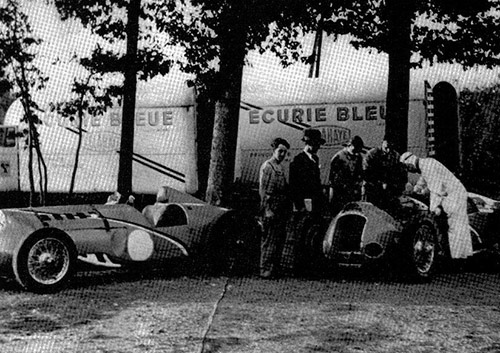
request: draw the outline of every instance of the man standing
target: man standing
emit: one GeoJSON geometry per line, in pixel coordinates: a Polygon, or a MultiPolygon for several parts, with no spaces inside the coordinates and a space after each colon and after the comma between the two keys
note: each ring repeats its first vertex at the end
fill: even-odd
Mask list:
{"type": "Polygon", "coordinates": [[[261,206],[264,223],[264,232],[261,244],[260,275],[264,278],[269,278],[275,276],[281,257],[284,244],[286,237],[286,227],[289,216],[291,205],[288,195],[288,187],[284,170],[282,163],[286,156],[290,147],[289,143],[285,140],[281,138],[275,138],[272,143],[273,153],[272,157],[264,162],[260,168],[259,177],[259,192],[261,200],[261,206]]]}
{"type": "Polygon", "coordinates": [[[302,140],[305,145],[303,151],[296,155],[293,159],[290,165],[290,190],[294,208],[294,213],[290,225],[283,258],[283,267],[289,271],[300,272],[307,271],[311,265],[307,254],[311,249],[308,248],[311,242],[308,238],[310,229],[315,225],[318,226],[320,221],[320,212],[324,204],[324,195],[321,181],[319,160],[317,153],[320,148],[325,142],[318,129],[308,128],[303,131],[303,136],[302,140]]]}
{"type": "Polygon", "coordinates": [[[305,144],[304,150],[295,156],[290,165],[290,185],[291,193],[294,204],[295,210],[300,211],[304,211],[310,205],[310,211],[317,213],[321,207],[323,199],[323,194],[320,176],[320,169],[319,160],[317,153],[320,148],[325,142],[321,135],[320,130],[309,128],[304,130],[302,140],[305,144]]]}
{"type": "Polygon", "coordinates": [[[347,203],[360,200],[362,196],[363,170],[363,160],[361,153],[364,147],[363,140],[358,136],[354,136],[346,147],[336,153],[330,163],[329,181],[330,187],[329,200],[331,204],[334,215],[336,215],[343,207],[347,203]]]}
{"type": "Polygon", "coordinates": [[[370,202],[383,209],[388,209],[403,192],[407,178],[406,172],[399,161],[400,155],[393,148],[392,142],[385,136],[380,147],[376,147],[370,150],[365,157],[363,165],[363,174],[365,182],[365,193],[366,201],[370,202]]]}
{"type": "Polygon", "coordinates": [[[419,158],[410,152],[404,152],[400,159],[401,163],[405,164],[409,172],[420,173],[430,193],[430,211],[439,215],[442,211],[446,212],[449,229],[448,230],[448,238],[450,250],[450,254],[453,259],[463,259],[472,255],[472,243],[467,212],[467,191],[463,185],[443,164],[432,158],[419,158]]]}

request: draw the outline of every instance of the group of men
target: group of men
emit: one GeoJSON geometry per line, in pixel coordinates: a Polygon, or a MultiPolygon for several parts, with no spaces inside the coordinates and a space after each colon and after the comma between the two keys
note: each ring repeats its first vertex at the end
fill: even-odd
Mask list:
{"type": "Polygon", "coordinates": [[[430,195],[430,210],[438,214],[442,209],[447,213],[450,232],[450,252],[453,258],[464,258],[472,254],[468,224],[466,209],[467,194],[464,187],[456,177],[439,162],[431,158],[420,159],[408,151],[401,156],[393,149],[392,142],[385,136],[380,147],[371,148],[363,159],[362,153],[367,150],[361,137],[355,135],[345,147],[336,153],[330,161],[329,178],[329,191],[325,192],[321,181],[318,151],[325,142],[318,129],[307,128],[303,133],[304,149],[293,158],[290,164],[288,183],[283,165],[290,146],[286,140],[277,137],[272,144],[273,156],[261,165],[259,177],[259,189],[264,227],[264,234],[261,245],[260,275],[264,278],[275,277],[282,266],[291,270],[297,264],[282,262],[291,252],[292,256],[304,249],[298,249],[297,239],[304,230],[302,226],[305,219],[319,223],[321,215],[327,213],[334,217],[347,203],[361,200],[370,202],[385,210],[395,206],[407,183],[407,171],[419,173],[426,190],[430,195]]]}

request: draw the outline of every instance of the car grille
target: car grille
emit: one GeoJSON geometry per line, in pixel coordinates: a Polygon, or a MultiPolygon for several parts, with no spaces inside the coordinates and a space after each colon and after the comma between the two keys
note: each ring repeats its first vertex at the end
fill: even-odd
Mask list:
{"type": "Polygon", "coordinates": [[[336,224],[334,238],[337,239],[338,251],[360,251],[361,239],[364,227],[366,223],[366,219],[362,216],[358,215],[346,215],[339,218],[336,224]]]}

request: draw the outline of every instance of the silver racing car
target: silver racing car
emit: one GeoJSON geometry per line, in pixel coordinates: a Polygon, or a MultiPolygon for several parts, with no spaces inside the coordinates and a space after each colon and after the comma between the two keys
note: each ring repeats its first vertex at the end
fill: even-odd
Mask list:
{"type": "Polygon", "coordinates": [[[237,266],[243,269],[250,268],[255,261],[252,245],[258,244],[259,228],[252,218],[246,217],[232,210],[213,206],[193,197],[164,186],[157,202],[140,211],[130,205],[122,204],[56,206],[47,207],[6,209],[0,210],[0,275],[14,277],[21,286],[30,291],[45,292],[57,290],[67,282],[77,267],[77,262],[81,261],[105,268],[117,268],[144,264],[161,265],[174,259],[187,258],[202,260],[218,271],[233,269],[237,266]]]}
{"type": "MultiPolygon", "coordinates": [[[[398,200],[398,205],[389,211],[383,210],[370,203],[364,202],[349,203],[330,223],[322,242],[322,252],[329,263],[338,266],[373,268],[377,264],[390,264],[392,269],[401,270],[416,279],[430,279],[440,260],[449,261],[449,254],[447,240],[447,224],[445,216],[439,218],[430,212],[426,203],[409,196],[401,196],[398,200]]],[[[469,219],[474,255],[489,252],[498,255],[498,246],[500,239],[500,202],[469,192],[468,205],[469,219]]]]}

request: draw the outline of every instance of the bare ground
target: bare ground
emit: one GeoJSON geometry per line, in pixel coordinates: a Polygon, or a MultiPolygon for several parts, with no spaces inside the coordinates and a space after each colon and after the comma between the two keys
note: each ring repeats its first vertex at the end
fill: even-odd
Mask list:
{"type": "Polygon", "coordinates": [[[264,280],[254,277],[214,277],[150,274],[146,276],[117,271],[113,272],[79,274],[68,289],[55,294],[43,295],[22,292],[12,282],[0,281],[0,352],[100,352],[104,353],[133,352],[335,352],[500,352],[500,279],[497,273],[452,273],[439,275],[432,283],[414,284],[350,274],[324,279],[300,279],[264,280]]]}

